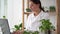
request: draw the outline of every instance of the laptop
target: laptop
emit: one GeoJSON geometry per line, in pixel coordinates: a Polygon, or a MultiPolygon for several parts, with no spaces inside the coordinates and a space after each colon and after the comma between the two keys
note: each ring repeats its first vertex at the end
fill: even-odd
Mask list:
{"type": "Polygon", "coordinates": [[[11,34],[10,32],[9,23],[8,25],[8,20],[6,19],[0,19],[0,26],[3,34],[11,34]]]}

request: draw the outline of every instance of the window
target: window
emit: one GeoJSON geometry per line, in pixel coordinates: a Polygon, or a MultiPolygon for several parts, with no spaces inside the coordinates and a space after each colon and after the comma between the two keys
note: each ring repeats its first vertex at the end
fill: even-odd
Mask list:
{"type": "MultiPolygon", "coordinates": [[[[19,24],[22,22],[22,0],[0,0],[0,18],[3,18],[3,16],[7,16],[6,17],[8,20],[11,31],[12,33],[13,29],[11,29],[15,27],[13,26],[19,24]]],[[[28,1],[26,0],[24,0],[25,4],[25,9],[23,10],[25,10],[27,6],[26,2],[28,1]]]]}
{"type": "Polygon", "coordinates": [[[0,0],[0,18],[2,18],[2,17],[7,15],[6,10],[7,12],[7,0],[0,0]]]}

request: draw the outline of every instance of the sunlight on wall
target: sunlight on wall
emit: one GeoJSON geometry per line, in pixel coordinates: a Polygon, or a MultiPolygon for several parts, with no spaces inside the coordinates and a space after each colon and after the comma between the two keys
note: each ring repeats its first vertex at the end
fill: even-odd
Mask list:
{"type": "Polygon", "coordinates": [[[4,14],[4,0],[0,0],[0,10],[1,8],[0,13],[0,19],[4,14]]]}
{"type": "Polygon", "coordinates": [[[7,16],[7,0],[0,0],[0,18],[4,17],[2,16],[7,16]]]}
{"type": "Polygon", "coordinates": [[[55,6],[56,6],[55,2],[56,4],[56,0],[40,0],[42,4],[42,6],[46,7],[55,6]]]}
{"type": "Polygon", "coordinates": [[[22,0],[8,0],[8,8],[7,17],[9,22],[10,28],[13,28],[15,24],[20,24],[22,19],[22,0]]]}

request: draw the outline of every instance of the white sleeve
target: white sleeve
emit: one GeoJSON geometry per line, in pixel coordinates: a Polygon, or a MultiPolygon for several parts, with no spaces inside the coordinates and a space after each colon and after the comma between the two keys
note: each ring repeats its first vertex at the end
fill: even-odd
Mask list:
{"type": "Polygon", "coordinates": [[[27,29],[29,28],[29,27],[30,15],[29,15],[25,23],[24,27],[27,29]]]}

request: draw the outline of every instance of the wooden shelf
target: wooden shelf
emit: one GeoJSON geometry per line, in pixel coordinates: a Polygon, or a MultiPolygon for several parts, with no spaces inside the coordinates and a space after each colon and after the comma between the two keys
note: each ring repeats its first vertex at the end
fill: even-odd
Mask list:
{"type": "Polygon", "coordinates": [[[32,12],[24,12],[24,14],[30,14],[32,12]]]}
{"type": "Polygon", "coordinates": [[[27,19],[28,17],[31,12],[25,12],[23,13],[27,15],[27,19]]]}

